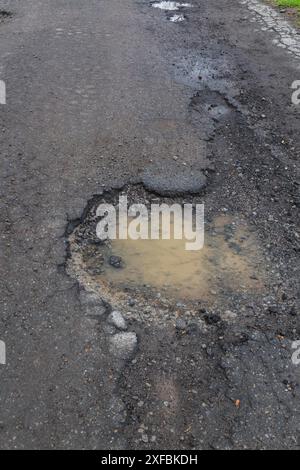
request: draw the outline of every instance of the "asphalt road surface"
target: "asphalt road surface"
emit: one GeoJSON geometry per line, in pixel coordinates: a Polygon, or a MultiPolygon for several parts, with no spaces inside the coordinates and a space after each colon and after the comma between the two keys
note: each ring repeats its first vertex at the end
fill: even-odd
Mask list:
{"type": "Polygon", "coordinates": [[[0,9],[12,13],[0,16],[0,80],[6,81],[6,105],[0,105],[0,339],[6,343],[7,365],[0,365],[0,448],[10,449],[298,449],[300,445],[300,366],[292,361],[293,342],[300,340],[299,307],[300,198],[299,185],[299,142],[300,106],[291,102],[293,81],[299,80],[300,37],[280,13],[261,8],[261,2],[230,0],[192,0],[192,6],[174,12],[153,8],[147,0],[26,0],[0,0],[0,9]],[[117,328],[106,321],[112,306],[100,304],[66,268],[70,253],[67,237],[83,218],[92,196],[128,185],[138,185],[156,196],[199,197],[206,205],[209,218],[227,214],[242,217],[258,241],[259,262],[266,268],[261,292],[223,292],[222,300],[212,289],[213,302],[199,303],[199,319],[186,313],[178,318],[154,310],[151,322],[142,315],[123,313],[130,334],[125,337],[130,353],[118,355],[117,328]],[[177,13],[185,15],[182,22],[169,21],[177,13]]]}

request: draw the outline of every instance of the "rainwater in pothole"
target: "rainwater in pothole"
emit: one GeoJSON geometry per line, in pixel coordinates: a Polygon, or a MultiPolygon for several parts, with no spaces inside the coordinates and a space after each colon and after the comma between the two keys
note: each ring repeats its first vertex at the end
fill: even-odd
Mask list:
{"type": "Polygon", "coordinates": [[[176,11],[180,9],[181,8],[185,8],[193,6],[189,3],[181,3],[173,1],[162,1],[160,2],[156,2],[152,3],[152,7],[160,9],[167,11],[176,11]]]}
{"type": "MultiPolygon", "coordinates": [[[[184,239],[178,240],[172,236],[167,240],[145,240],[119,239],[101,243],[82,241],[82,237],[88,239],[88,229],[80,227],[70,237],[71,258],[69,264],[71,274],[89,289],[96,290],[108,301],[115,297],[140,295],[148,298],[162,294],[164,298],[192,303],[201,301],[211,304],[225,296],[247,293],[257,293],[264,289],[263,260],[255,234],[249,227],[243,218],[221,214],[206,224],[204,247],[197,251],[187,251],[186,244],[189,240],[184,239]]],[[[171,222],[171,233],[172,227],[176,221],[174,218],[171,222]]]]}
{"type": "MultiPolygon", "coordinates": [[[[187,239],[176,240],[173,235],[169,240],[116,240],[111,242],[111,253],[122,260],[122,267],[116,268],[107,263],[103,264],[103,273],[98,279],[108,281],[111,285],[122,289],[134,286],[149,286],[158,291],[163,287],[165,294],[187,300],[194,300],[207,299],[221,288],[230,291],[250,290],[259,288],[255,261],[257,244],[253,236],[247,232],[246,226],[237,224],[229,217],[218,217],[206,233],[204,247],[196,251],[190,251],[186,249],[187,239]]],[[[174,219],[171,223],[171,233],[173,233],[174,219]]]]}
{"type": "Polygon", "coordinates": [[[182,14],[176,14],[170,17],[170,21],[174,23],[179,23],[184,21],[185,20],[185,16],[182,14]]]}

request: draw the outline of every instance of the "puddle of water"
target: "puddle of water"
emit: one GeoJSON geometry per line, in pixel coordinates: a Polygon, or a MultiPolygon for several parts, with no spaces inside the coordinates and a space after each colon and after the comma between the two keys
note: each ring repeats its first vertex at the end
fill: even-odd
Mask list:
{"type": "Polygon", "coordinates": [[[180,9],[181,8],[189,7],[193,6],[189,3],[180,3],[173,1],[160,1],[162,2],[152,3],[152,5],[153,7],[168,11],[175,11],[180,9]]]}
{"type": "Polygon", "coordinates": [[[185,20],[185,16],[182,14],[177,14],[173,16],[170,19],[171,22],[177,23],[181,22],[185,20]]]}
{"type": "Polygon", "coordinates": [[[112,267],[108,263],[104,263],[104,272],[98,277],[100,281],[108,282],[112,286],[123,290],[124,288],[148,286],[159,291],[163,289],[165,294],[179,299],[194,300],[210,300],[218,295],[223,291],[230,295],[234,292],[256,291],[263,288],[257,272],[260,260],[255,237],[248,229],[244,223],[235,221],[229,217],[218,217],[206,233],[205,247],[199,251],[187,251],[185,248],[187,240],[116,240],[112,242],[111,254],[121,257],[125,268],[119,269],[112,267]]]}

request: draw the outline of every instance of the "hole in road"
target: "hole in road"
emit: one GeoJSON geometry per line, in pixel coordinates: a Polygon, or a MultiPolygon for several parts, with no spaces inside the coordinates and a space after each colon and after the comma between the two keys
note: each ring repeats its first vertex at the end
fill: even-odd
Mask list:
{"type": "MultiPolygon", "coordinates": [[[[129,297],[147,298],[147,302],[157,301],[160,297],[176,302],[181,301],[193,304],[201,300],[213,304],[218,299],[224,304],[224,298],[245,293],[262,291],[264,287],[263,260],[255,234],[249,228],[245,220],[239,217],[219,214],[206,224],[204,248],[197,251],[186,251],[186,239],[175,239],[173,235],[167,240],[146,240],[118,239],[110,241],[100,242],[96,234],[97,221],[96,210],[101,202],[117,204],[119,194],[116,192],[92,202],[83,221],[69,237],[70,255],[68,266],[69,273],[88,289],[97,290],[106,301],[115,303],[128,301],[129,297]]],[[[140,188],[127,189],[128,204],[146,202],[146,204],[159,203],[173,204],[186,202],[201,203],[194,195],[188,198],[160,198],[140,188]]],[[[176,217],[171,220],[171,234],[176,221],[176,217]]]]}
{"type": "Polygon", "coordinates": [[[176,11],[180,9],[181,8],[187,8],[193,6],[189,3],[180,3],[173,1],[160,1],[162,2],[158,2],[152,3],[152,7],[160,9],[167,11],[176,11]]]}
{"type": "Polygon", "coordinates": [[[176,14],[172,16],[171,15],[170,20],[171,22],[176,23],[183,22],[185,20],[185,16],[182,14],[176,14]]]}

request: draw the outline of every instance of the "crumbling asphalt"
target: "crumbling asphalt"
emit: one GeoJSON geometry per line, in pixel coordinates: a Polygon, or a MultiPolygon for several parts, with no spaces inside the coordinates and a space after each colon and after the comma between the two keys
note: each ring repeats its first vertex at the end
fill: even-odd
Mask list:
{"type": "Polygon", "coordinates": [[[177,24],[169,21],[171,13],[152,8],[146,0],[125,0],[80,2],[27,0],[26,4],[0,0],[0,8],[13,14],[0,22],[0,78],[7,83],[7,104],[0,107],[1,198],[0,277],[0,339],[7,343],[7,364],[0,367],[0,447],[6,449],[43,448],[118,449],[299,449],[300,426],[299,367],[292,363],[292,343],[300,338],[299,311],[299,128],[300,108],[291,103],[291,83],[299,78],[298,36],[292,32],[296,44],[284,43],[290,32],[276,15],[268,24],[258,2],[193,0],[191,8],[184,9],[185,20],[177,24]],[[144,316],[128,315],[136,300],[120,313],[71,275],[67,265],[72,257],[69,238],[76,226],[84,223],[94,195],[135,183],[161,196],[196,197],[205,203],[208,220],[224,212],[245,218],[259,241],[259,252],[266,269],[265,291],[258,295],[236,296],[228,292],[229,312],[217,301],[209,306],[200,303],[197,320],[179,316],[146,322],[144,316]]]}

